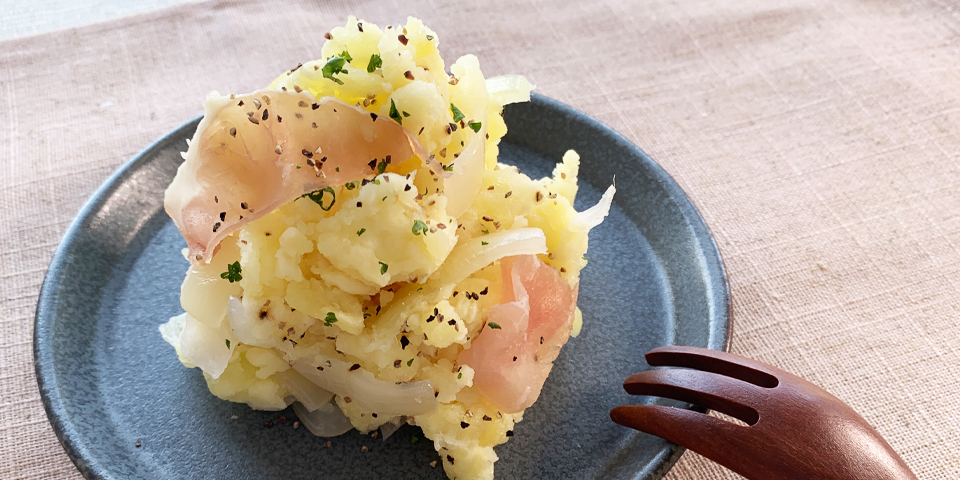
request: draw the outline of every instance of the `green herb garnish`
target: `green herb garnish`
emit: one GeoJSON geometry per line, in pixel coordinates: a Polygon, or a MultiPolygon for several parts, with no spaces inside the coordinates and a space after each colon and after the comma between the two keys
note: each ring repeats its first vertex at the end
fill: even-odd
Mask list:
{"type": "Polygon", "coordinates": [[[408,367],[412,366],[412,364],[414,360],[412,357],[409,361],[408,359],[407,365],[408,367]]]}
{"type": "Polygon", "coordinates": [[[402,113],[403,117],[408,117],[411,115],[408,112],[404,111],[400,112],[402,113]]]}
{"type": "Polygon", "coordinates": [[[468,122],[468,126],[476,133],[478,133],[482,126],[481,122],[468,122]]]}
{"type": "Polygon", "coordinates": [[[457,377],[458,379],[462,379],[462,372],[459,372],[457,377]]]}
{"type": "Polygon", "coordinates": [[[230,348],[230,345],[231,343],[229,339],[225,339],[225,344],[228,349],[230,348]]]}
{"type": "Polygon", "coordinates": [[[366,69],[368,73],[372,73],[377,69],[382,67],[382,57],[378,54],[373,54],[370,58],[366,69]]]}
{"type": "Polygon", "coordinates": [[[379,262],[380,266],[380,271],[381,275],[385,274],[387,272],[388,268],[388,264],[381,262],[379,262]]]}
{"type": "Polygon", "coordinates": [[[321,72],[323,77],[331,80],[338,84],[343,85],[343,81],[338,78],[335,78],[334,75],[342,73],[346,74],[348,72],[343,68],[347,61],[352,60],[347,52],[345,51],[340,55],[334,56],[329,59],[322,68],[321,72]]]}
{"type": "Polygon", "coordinates": [[[450,105],[450,109],[452,113],[454,122],[458,122],[464,118],[465,116],[455,105],[451,103],[450,105]]]}
{"type": "Polygon", "coordinates": [[[391,99],[391,105],[389,111],[389,117],[398,123],[402,125],[402,118],[397,109],[395,103],[393,99],[391,99]]]}
{"type": "Polygon", "coordinates": [[[349,182],[344,185],[347,190],[353,190],[358,186],[358,182],[354,181],[353,182],[349,182]]]}
{"type": "Polygon", "coordinates": [[[384,173],[388,163],[386,159],[382,159],[377,165],[377,166],[376,170],[378,175],[384,173]]]}
{"type": "Polygon", "coordinates": [[[481,241],[481,244],[484,246],[488,245],[489,243],[485,241],[481,241]]]}
{"type": "Polygon", "coordinates": [[[501,329],[501,327],[499,324],[492,322],[488,322],[488,326],[493,329],[501,329]]]}
{"type": "Polygon", "coordinates": [[[366,230],[365,228],[361,228],[361,229],[357,231],[357,236],[361,236],[366,230]]]}
{"type": "Polygon", "coordinates": [[[332,326],[335,322],[336,324],[338,320],[336,316],[333,312],[328,312],[324,319],[324,325],[328,327],[332,326]]]}
{"type": "Polygon", "coordinates": [[[421,220],[415,220],[413,224],[412,231],[414,235],[420,235],[420,233],[427,234],[429,230],[428,226],[421,220]]]}
{"type": "Polygon", "coordinates": [[[234,263],[227,265],[227,271],[220,274],[222,279],[227,279],[231,283],[237,282],[242,280],[241,271],[241,267],[239,261],[235,261],[234,263]]]}
{"type": "Polygon", "coordinates": [[[336,193],[332,187],[326,187],[324,188],[307,194],[306,196],[311,200],[317,204],[325,211],[329,211],[335,203],[336,199],[336,193]],[[328,205],[324,206],[324,194],[326,193],[330,194],[330,200],[328,205]]]}
{"type": "Polygon", "coordinates": [[[452,172],[453,170],[453,163],[450,164],[442,167],[444,171],[452,172]]]}

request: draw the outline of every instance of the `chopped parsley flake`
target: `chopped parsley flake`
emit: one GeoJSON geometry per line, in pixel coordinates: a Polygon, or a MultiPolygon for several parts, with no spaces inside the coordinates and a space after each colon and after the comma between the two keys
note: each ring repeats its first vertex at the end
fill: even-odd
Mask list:
{"type": "Polygon", "coordinates": [[[452,172],[453,170],[453,163],[450,164],[445,166],[443,166],[443,170],[448,172],[452,172]]]}
{"type": "Polygon", "coordinates": [[[450,109],[452,113],[454,122],[458,122],[464,118],[465,118],[465,116],[455,105],[451,103],[450,105],[450,109]]]}
{"type": "Polygon", "coordinates": [[[402,118],[396,107],[395,103],[393,99],[391,99],[391,105],[389,111],[389,117],[398,123],[402,125],[402,118]]]}
{"type": "Polygon", "coordinates": [[[457,377],[458,379],[462,379],[462,372],[460,372],[457,377]]]}
{"type": "Polygon", "coordinates": [[[380,266],[380,271],[381,275],[385,274],[387,272],[388,268],[388,264],[381,262],[379,262],[380,266]]]}
{"type": "Polygon", "coordinates": [[[487,324],[490,328],[500,330],[501,328],[502,327],[498,324],[493,322],[488,322],[488,324],[487,324]]]}
{"type": "Polygon", "coordinates": [[[333,76],[340,73],[346,74],[348,72],[343,68],[347,61],[352,60],[346,50],[339,55],[331,57],[322,68],[321,72],[323,77],[331,80],[338,84],[343,85],[343,81],[333,76]]]}
{"type": "Polygon", "coordinates": [[[378,174],[383,174],[386,168],[388,163],[386,159],[382,159],[377,165],[377,169],[376,169],[378,174]]]}
{"type": "Polygon", "coordinates": [[[489,243],[485,241],[481,241],[481,244],[484,246],[488,245],[489,243]]]}
{"type": "Polygon", "coordinates": [[[358,186],[358,182],[354,181],[355,182],[349,182],[344,185],[347,190],[353,190],[358,186]]]}
{"type": "Polygon", "coordinates": [[[336,194],[333,188],[328,186],[322,189],[306,194],[308,198],[317,204],[325,211],[329,211],[335,203],[336,199],[336,194]],[[328,193],[330,196],[329,204],[325,205],[324,202],[324,194],[328,193]]]}
{"type": "Polygon", "coordinates": [[[226,279],[231,283],[237,282],[242,280],[241,271],[241,267],[239,261],[235,261],[234,263],[227,265],[227,271],[222,273],[221,274],[221,278],[226,279]]]}
{"type": "Polygon", "coordinates": [[[482,230],[481,233],[487,235],[485,234],[489,234],[489,230],[482,230]]]}
{"type": "Polygon", "coordinates": [[[468,122],[468,126],[476,133],[478,133],[482,126],[481,122],[468,122]]]}
{"type": "Polygon", "coordinates": [[[377,69],[382,67],[382,57],[378,54],[373,54],[370,58],[366,69],[368,73],[372,73],[377,69]]]}
{"type": "Polygon", "coordinates": [[[361,229],[357,231],[357,236],[361,236],[366,230],[365,228],[361,228],[361,229]]]}
{"type": "Polygon", "coordinates": [[[408,367],[412,366],[412,364],[414,360],[412,357],[411,359],[407,361],[407,365],[408,367]]]}
{"type": "Polygon", "coordinates": [[[403,117],[408,117],[411,115],[408,112],[404,111],[400,112],[402,113],[403,117]]]}
{"type": "Polygon", "coordinates": [[[231,343],[229,339],[225,339],[225,344],[228,349],[230,348],[230,345],[231,343]]]}
{"type": "Polygon", "coordinates": [[[429,229],[425,223],[420,220],[415,220],[413,224],[412,231],[413,235],[420,235],[422,232],[425,236],[428,233],[429,229]]]}
{"type": "Polygon", "coordinates": [[[328,327],[332,326],[332,325],[338,321],[338,320],[336,316],[333,312],[328,312],[324,320],[324,325],[328,327]]]}

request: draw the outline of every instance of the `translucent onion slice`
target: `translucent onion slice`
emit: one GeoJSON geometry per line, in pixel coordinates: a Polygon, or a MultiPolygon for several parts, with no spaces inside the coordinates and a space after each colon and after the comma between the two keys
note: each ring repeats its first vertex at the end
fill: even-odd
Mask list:
{"type": "Polygon", "coordinates": [[[194,368],[197,366],[183,356],[180,345],[180,337],[185,326],[187,313],[173,317],[167,322],[159,326],[159,330],[164,341],[174,347],[180,361],[188,368],[194,368]]]}
{"type": "Polygon", "coordinates": [[[611,185],[602,196],[599,202],[595,205],[582,212],[577,213],[571,221],[569,226],[570,230],[588,231],[600,224],[609,213],[616,190],[615,186],[611,185]]]}
{"type": "Polygon", "coordinates": [[[475,272],[504,257],[510,256],[547,253],[546,240],[544,233],[538,228],[520,228],[490,234],[482,236],[482,241],[478,238],[471,239],[457,245],[438,270],[431,278],[429,282],[436,284],[447,286],[451,289],[475,272]]]}
{"type": "Polygon", "coordinates": [[[274,329],[272,324],[269,322],[258,321],[255,312],[245,306],[239,298],[232,296],[227,300],[227,317],[229,325],[236,337],[244,344],[267,348],[271,348],[275,346],[275,342],[271,335],[274,329]]]}
{"type": "Polygon", "coordinates": [[[403,417],[396,417],[386,422],[380,426],[380,431],[384,442],[403,425],[407,420],[403,417]]]}
{"type": "Polygon", "coordinates": [[[447,200],[447,214],[457,218],[469,208],[481,190],[485,168],[486,127],[482,127],[480,131],[473,136],[459,156],[452,163],[452,175],[444,180],[444,195],[447,200]]]}
{"type": "Polygon", "coordinates": [[[361,368],[354,369],[352,365],[333,358],[318,355],[312,360],[302,359],[293,364],[293,368],[314,384],[343,397],[350,397],[351,402],[356,402],[362,410],[386,416],[411,416],[429,413],[436,408],[437,403],[432,385],[429,381],[421,381],[397,384],[376,379],[372,373],[361,368]]]}
{"type": "Polygon", "coordinates": [[[213,329],[198,321],[190,315],[186,314],[184,327],[179,338],[182,355],[205,372],[215,378],[219,378],[225,369],[238,343],[237,339],[230,328],[227,322],[221,322],[220,328],[213,329]]]}
{"type": "Polygon", "coordinates": [[[333,393],[320,387],[306,379],[304,376],[292,369],[276,374],[276,376],[283,386],[295,397],[298,402],[310,412],[316,411],[324,405],[329,403],[333,397],[333,393]]]}
{"type": "Polygon", "coordinates": [[[302,424],[306,426],[310,432],[319,437],[333,437],[341,435],[354,428],[350,421],[342,412],[337,405],[332,402],[327,402],[318,409],[311,411],[305,406],[299,402],[293,403],[293,409],[299,418],[302,424]]]}
{"type": "Polygon", "coordinates": [[[505,105],[513,103],[526,102],[530,100],[530,93],[535,87],[524,77],[520,75],[504,75],[487,79],[486,82],[487,89],[492,100],[501,105],[505,105]]]}
{"type": "Polygon", "coordinates": [[[544,233],[538,228],[519,228],[491,234],[459,242],[441,266],[420,289],[407,291],[397,296],[381,314],[373,326],[374,332],[378,342],[397,334],[412,309],[420,305],[432,305],[451,295],[455,286],[477,271],[504,257],[518,255],[547,254],[546,239],[544,233]]]}

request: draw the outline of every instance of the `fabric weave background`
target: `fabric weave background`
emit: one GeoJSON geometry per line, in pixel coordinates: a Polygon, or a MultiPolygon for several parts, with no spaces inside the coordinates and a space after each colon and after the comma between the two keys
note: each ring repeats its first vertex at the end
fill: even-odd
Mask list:
{"type": "MultiPolygon", "coordinates": [[[[690,195],[714,233],[729,273],[734,323],[732,351],[783,368],[815,382],[847,402],[877,428],[922,479],[960,479],[960,167],[960,8],[950,0],[714,0],[395,2],[364,1],[304,2],[212,2],[183,6],[101,24],[0,43],[0,307],[0,479],[79,479],[49,426],[40,401],[32,364],[32,323],[40,284],[54,249],[79,208],[110,173],[159,136],[200,113],[200,102],[207,91],[244,92],[266,84],[280,71],[318,56],[323,34],[352,13],[377,24],[397,24],[414,14],[439,33],[445,59],[475,52],[486,75],[523,73],[545,94],[584,111],[624,134],[660,162],[690,195]]],[[[739,477],[689,452],[669,474],[668,480],[739,477]]]]}

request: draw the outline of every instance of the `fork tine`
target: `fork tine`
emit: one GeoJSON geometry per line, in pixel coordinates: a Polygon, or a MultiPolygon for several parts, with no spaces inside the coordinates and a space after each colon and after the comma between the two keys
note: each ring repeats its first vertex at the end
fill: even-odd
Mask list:
{"type": "Polygon", "coordinates": [[[756,424],[759,418],[758,412],[753,406],[762,404],[764,393],[759,387],[736,379],[712,373],[697,370],[677,369],[661,369],[657,370],[649,370],[632,375],[624,381],[624,390],[633,395],[648,395],[669,398],[695,404],[730,415],[752,425],[756,424]]]}
{"type": "Polygon", "coordinates": [[[764,388],[773,388],[779,385],[778,376],[786,373],[777,369],[753,360],[725,352],[694,347],[680,346],[663,346],[651,350],[644,356],[650,366],[672,366],[689,368],[729,376],[764,388]]]}
{"type": "Polygon", "coordinates": [[[726,465],[725,460],[731,455],[737,455],[737,443],[746,442],[750,437],[748,428],[694,411],[659,405],[637,405],[635,406],[620,406],[613,409],[610,414],[611,419],[618,424],[657,436],[696,452],[719,463],[726,465]]]}

